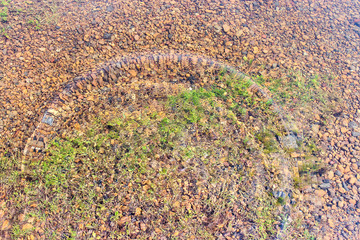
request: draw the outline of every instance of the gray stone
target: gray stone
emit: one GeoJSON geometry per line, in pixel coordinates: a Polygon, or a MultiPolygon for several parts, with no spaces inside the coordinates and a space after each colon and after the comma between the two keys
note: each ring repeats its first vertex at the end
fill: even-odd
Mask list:
{"type": "Polygon", "coordinates": [[[110,5],[106,7],[106,11],[108,12],[112,12],[114,9],[115,8],[111,5],[110,5]]]}
{"type": "Polygon", "coordinates": [[[344,181],[342,181],[342,185],[345,190],[348,191],[349,191],[349,189],[344,181]]]}
{"type": "Polygon", "coordinates": [[[352,136],[356,137],[360,136],[360,132],[353,131],[352,134],[352,136]]]}
{"type": "Polygon", "coordinates": [[[296,140],[296,137],[292,135],[289,135],[282,138],[282,144],[283,144],[285,148],[293,149],[297,149],[298,147],[296,140]]]}
{"type": "Polygon", "coordinates": [[[322,189],[327,189],[331,187],[331,184],[329,183],[323,183],[318,186],[322,189]]]}
{"type": "Polygon", "coordinates": [[[336,170],[335,173],[335,175],[340,176],[342,176],[342,173],[338,170],[336,170]]]}
{"type": "Polygon", "coordinates": [[[273,195],[275,198],[281,198],[279,197],[284,198],[285,198],[286,194],[282,191],[275,191],[274,190],[273,195]]]}
{"type": "Polygon", "coordinates": [[[43,117],[42,122],[51,126],[53,125],[54,119],[52,117],[48,116],[45,114],[43,117]]]}
{"type": "Polygon", "coordinates": [[[351,122],[350,121],[348,125],[350,129],[351,127],[353,129],[358,127],[358,124],[356,122],[352,121],[351,122]]]}
{"type": "Polygon", "coordinates": [[[104,34],[103,38],[106,39],[111,39],[112,35],[111,33],[104,33],[104,34]]]}

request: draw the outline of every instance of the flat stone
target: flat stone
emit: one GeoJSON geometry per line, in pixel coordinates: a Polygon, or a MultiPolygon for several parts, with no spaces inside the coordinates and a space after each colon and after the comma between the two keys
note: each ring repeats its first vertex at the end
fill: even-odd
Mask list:
{"type": "Polygon", "coordinates": [[[327,189],[331,187],[331,184],[329,183],[323,183],[318,186],[322,189],[327,189]]]}
{"type": "Polygon", "coordinates": [[[108,12],[112,12],[114,10],[114,6],[112,5],[110,5],[106,7],[106,11],[108,12]]]}
{"type": "Polygon", "coordinates": [[[42,120],[42,122],[51,126],[53,125],[54,119],[52,117],[48,116],[45,114],[42,120]]]}
{"type": "Polygon", "coordinates": [[[320,129],[320,126],[317,124],[312,124],[311,126],[312,130],[314,133],[318,133],[320,129]]]}
{"type": "Polygon", "coordinates": [[[104,33],[103,38],[106,39],[111,39],[112,35],[111,33],[104,33]]]}
{"type": "Polygon", "coordinates": [[[354,184],[357,180],[355,177],[351,177],[349,181],[350,184],[354,184]]]}
{"type": "Polygon", "coordinates": [[[352,199],[351,200],[350,198],[349,203],[355,205],[356,204],[356,200],[352,199]]]}
{"type": "Polygon", "coordinates": [[[349,191],[349,189],[346,184],[347,183],[343,182],[342,183],[343,188],[347,191],[349,191]]]}
{"type": "Polygon", "coordinates": [[[131,76],[131,77],[135,77],[137,75],[137,71],[133,70],[129,70],[129,72],[131,76]]]}
{"type": "Polygon", "coordinates": [[[351,122],[350,121],[348,125],[350,129],[351,127],[353,129],[358,127],[358,124],[356,122],[352,121],[351,122]]]}
{"type": "Polygon", "coordinates": [[[356,137],[360,136],[360,132],[353,131],[352,134],[352,136],[356,137]]]}
{"type": "Polygon", "coordinates": [[[320,197],[324,197],[322,196],[326,195],[326,191],[319,189],[317,190],[315,190],[315,194],[320,197]]]}
{"type": "Polygon", "coordinates": [[[230,30],[230,26],[226,24],[224,24],[223,27],[224,32],[228,33],[230,30]]]}
{"type": "Polygon", "coordinates": [[[282,138],[282,142],[284,146],[285,147],[291,149],[297,149],[298,147],[296,140],[296,137],[292,135],[287,135],[289,136],[286,136],[282,138]]]}

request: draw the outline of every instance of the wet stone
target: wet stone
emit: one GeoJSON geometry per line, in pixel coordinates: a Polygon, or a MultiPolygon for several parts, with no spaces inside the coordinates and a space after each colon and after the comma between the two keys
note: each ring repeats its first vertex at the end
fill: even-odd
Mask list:
{"type": "Polygon", "coordinates": [[[106,39],[111,39],[112,35],[113,34],[108,33],[104,33],[103,38],[106,39]]]}
{"type": "Polygon", "coordinates": [[[358,124],[356,122],[352,121],[351,122],[350,121],[348,125],[350,129],[351,127],[353,129],[358,127],[358,124]]]}
{"type": "Polygon", "coordinates": [[[329,183],[323,183],[318,186],[322,189],[327,189],[331,187],[331,184],[329,183]]]}
{"type": "Polygon", "coordinates": [[[360,132],[353,131],[352,134],[352,136],[356,137],[360,136],[360,132]]]}
{"type": "Polygon", "coordinates": [[[287,135],[289,136],[286,136],[282,138],[282,142],[284,146],[285,147],[291,149],[297,149],[298,147],[296,140],[296,137],[292,135],[287,135]]]}
{"type": "Polygon", "coordinates": [[[274,197],[277,198],[285,198],[286,194],[282,191],[274,191],[273,194],[274,197]]]}
{"type": "Polygon", "coordinates": [[[45,114],[42,120],[42,122],[51,126],[53,125],[54,119],[52,117],[48,116],[45,114]]]}
{"type": "Polygon", "coordinates": [[[112,12],[114,10],[114,6],[110,5],[106,7],[106,11],[108,12],[112,12]]]}

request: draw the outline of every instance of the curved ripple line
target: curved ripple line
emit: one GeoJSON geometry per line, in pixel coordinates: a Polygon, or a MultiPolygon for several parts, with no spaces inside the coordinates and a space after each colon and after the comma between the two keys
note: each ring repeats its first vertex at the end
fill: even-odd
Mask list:
{"type": "Polygon", "coordinates": [[[114,85],[121,80],[135,78],[143,71],[153,71],[160,72],[163,70],[171,70],[178,69],[182,71],[190,70],[200,73],[206,72],[217,73],[222,70],[228,74],[232,74],[240,78],[245,81],[249,91],[254,93],[264,100],[271,102],[274,109],[279,115],[284,125],[289,134],[289,128],[280,107],[275,103],[265,89],[261,87],[245,74],[239,71],[234,67],[217,60],[205,57],[200,55],[188,53],[177,53],[172,51],[165,53],[142,54],[134,56],[124,56],[105,63],[102,67],[92,70],[74,78],[65,84],[62,89],[53,99],[48,108],[40,119],[36,128],[28,139],[23,152],[24,160],[20,169],[25,170],[25,162],[34,161],[43,156],[49,141],[55,137],[57,128],[61,125],[61,119],[64,109],[70,101],[77,100],[81,101],[76,94],[80,92],[85,93],[102,87],[106,84],[114,85]]]}

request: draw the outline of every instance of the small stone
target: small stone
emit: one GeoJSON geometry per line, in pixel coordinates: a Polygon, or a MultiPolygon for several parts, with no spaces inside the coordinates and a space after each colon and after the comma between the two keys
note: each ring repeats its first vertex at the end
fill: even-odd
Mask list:
{"type": "Polygon", "coordinates": [[[118,221],[118,225],[122,226],[123,225],[126,223],[129,223],[131,221],[131,217],[129,216],[125,216],[123,217],[118,221]]]}
{"type": "Polygon", "coordinates": [[[140,225],[140,227],[142,231],[146,231],[147,228],[145,223],[141,222],[140,225]]]}
{"type": "Polygon", "coordinates": [[[323,183],[318,186],[322,189],[327,189],[331,187],[331,184],[329,183],[323,183]]]}
{"type": "Polygon", "coordinates": [[[226,24],[224,24],[223,27],[224,32],[228,33],[230,30],[230,26],[226,24]]]}
{"type": "Polygon", "coordinates": [[[350,184],[354,184],[357,180],[355,177],[351,177],[349,181],[350,184]]]}
{"type": "Polygon", "coordinates": [[[29,230],[33,228],[33,225],[32,225],[28,223],[24,225],[23,224],[22,230],[27,231],[25,230],[29,230]]]}
{"type": "Polygon", "coordinates": [[[340,176],[342,176],[342,173],[338,170],[336,170],[335,173],[335,175],[340,176]]]}
{"type": "Polygon", "coordinates": [[[346,193],[346,191],[343,187],[339,187],[338,191],[341,193],[346,193]]]}
{"type": "Polygon", "coordinates": [[[343,174],[345,170],[343,166],[342,165],[338,165],[338,170],[343,174]]]}
{"type": "Polygon", "coordinates": [[[3,231],[7,230],[12,226],[10,225],[8,220],[5,220],[2,225],[1,228],[2,232],[3,231]]]}
{"type": "Polygon", "coordinates": [[[275,198],[281,198],[279,197],[284,198],[285,198],[286,194],[282,191],[275,191],[274,190],[273,195],[275,198]]]}
{"type": "Polygon", "coordinates": [[[328,223],[331,228],[335,228],[335,225],[333,220],[329,218],[328,221],[328,223]]]}
{"type": "Polygon", "coordinates": [[[112,12],[114,9],[115,8],[111,5],[110,5],[106,7],[106,11],[108,12],[112,12]]]}
{"type": "Polygon", "coordinates": [[[352,134],[352,136],[356,137],[360,136],[360,132],[353,131],[352,134]]]}
{"type": "Polygon", "coordinates": [[[355,25],[359,27],[360,27],[360,17],[359,19],[355,19],[354,22],[355,25]]]}
{"type": "Polygon", "coordinates": [[[291,149],[297,149],[298,147],[296,140],[296,137],[292,135],[290,135],[283,137],[282,140],[284,147],[291,149]]]}
{"type": "Polygon", "coordinates": [[[344,181],[342,181],[342,185],[345,190],[348,191],[349,191],[349,189],[344,181]]]}
{"type": "Polygon", "coordinates": [[[351,122],[350,121],[348,125],[350,129],[351,127],[353,129],[358,127],[358,124],[356,122],[352,121],[351,122]]]}
{"type": "Polygon", "coordinates": [[[339,201],[338,203],[338,207],[342,208],[343,206],[344,208],[345,202],[343,201],[339,201]]]}
{"type": "Polygon", "coordinates": [[[112,35],[111,33],[104,33],[103,38],[106,39],[111,39],[112,35]]]}
{"type": "Polygon", "coordinates": [[[333,171],[329,171],[328,173],[328,177],[329,179],[333,179],[334,177],[334,172],[333,171]]]}
{"type": "Polygon", "coordinates": [[[331,197],[335,197],[335,190],[333,189],[328,189],[328,195],[331,197]]]}
{"type": "Polygon", "coordinates": [[[350,199],[349,202],[350,204],[355,205],[356,204],[356,200],[352,199],[350,199]]]}
{"type": "Polygon", "coordinates": [[[317,124],[313,124],[311,127],[313,132],[317,134],[319,132],[320,126],[317,124]]]}
{"type": "Polygon", "coordinates": [[[342,133],[346,133],[348,131],[346,127],[341,127],[341,131],[342,133]]]}
{"type": "Polygon", "coordinates": [[[356,138],[354,137],[350,137],[349,140],[350,143],[354,143],[356,140],[356,138]]]}
{"type": "Polygon", "coordinates": [[[141,214],[141,210],[142,212],[141,208],[136,208],[135,215],[136,216],[140,216],[141,214]]]}
{"type": "Polygon", "coordinates": [[[241,30],[238,31],[234,34],[238,37],[240,37],[243,33],[243,31],[241,30]]]}
{"type": "Polygon", "coordinates": [[[326,191],[319,189],[321,190],[317,189],[319,190],[315,190],[315,194],[320,197],[324,197],[322,196],[326,195],[326,191]]]}
{"type": "Polygon", "coordinates": [[[133,70],[129,70],[129,72],[131,76],[132,77],[136,77],[137,73],[137,71],[133,70]]]}
{"type": "Polygon", "coordinates": [[[289,155],[293,158],[296,158],[302,156],[298,153],[294,152],[289,155]]]}

